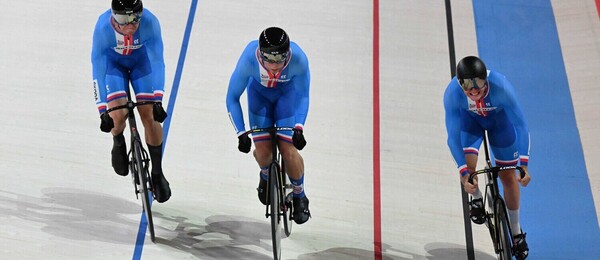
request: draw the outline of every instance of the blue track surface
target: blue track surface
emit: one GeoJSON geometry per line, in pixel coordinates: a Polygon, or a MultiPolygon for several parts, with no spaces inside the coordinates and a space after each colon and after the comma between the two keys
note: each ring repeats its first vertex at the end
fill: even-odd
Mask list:
{"type": "Polygon", "coordinates": [[[531,155],[529,167],[532,177],[530,186],[522,189],[521,224],[527,236],[530,247],[530,259],[600,259],[600,232],[576,121],[552,7],[549,0],[515,1],[504,0],[500,1],[473,1],[479,54],[489,67],[506,75],[516,89],[517,94],[529,124],[531,135],[531,155]]]}

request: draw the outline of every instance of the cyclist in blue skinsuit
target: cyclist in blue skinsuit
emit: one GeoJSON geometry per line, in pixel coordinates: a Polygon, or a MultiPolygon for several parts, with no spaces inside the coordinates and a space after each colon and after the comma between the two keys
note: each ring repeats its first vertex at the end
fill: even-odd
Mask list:
{"type": "MultiPolygon", "coordinates": [[[[246,134],[243,115],[239,99],[243,92],[247,90],[249,121],[251,129],[277,126],[282,127],[294,127],[294,131],[279,131],[278,136],[278,143],[279,149],[286,164],[287,172],[293,186],[293,218],[296,223],[301,224],[307,221],[311,215],[308,207],[309,201],[304,192],[304,163],[299,151],[307,144],[303,135],[303,128],[308,112],[310,75],[307,57],[297,44],[290,41],[286,32],[280,28],[271,27],[264,30],[260,35],[258,40],[251,41],[244,50],[230,79],[226,100],[228,113],[238,136],[238,148],[241,152],[248,153],[251,147],[250,137],[246,134]]],[[[267,205],[266,193],[267,189],[268,167],[271,161],[271,143],[268,133],[256,133],[251,136],[255,144],[254,156],[261,169],[258,191],[258,197],[263,204],[267,205]]]]}
{"type": "MultiPolygon", "coordinates": [[[[448,145],[458,168],[465,191],[473,195],[470,203],[471,211],[471,219],[479,225],[485,222],[482,194],[477,185],[477,180],[472,185],[467,181],[469,172],[475,172],[479,148],[483,140],[484,129],[488,131],[489,142],[493,153],[496,165],[505,166],[517,165],[520,161],[521,167],[528,173],[527,167],[529,156],[529,131],[522,112],[516,98],[514,88],[505,76],[495,71],[487,70],[485,64],[478,58],[471,55],[462,59],[457,66],[457,76],[451,80],[445,91],[444,100],[448,145]]],[[[514,170],[500,171],[500,177],[504,190],[504,195],[515,243],[515,249],[518,259],[526,259],[529,250],[523,233],[520,226],[519,217],[520,192],[518,182],[524,187],[528,185],[530,178],[529,173],[523,178],[517,177],[514,170]]]]}
{"type": "Polygon", "coordinates": [[[92,50],[92,59],[94,90],[95,99],[101,119],[101,131],[113,133],[112,165],[116,173],[123,176],[128,175],[128,162],[126,144],[123,134],[126,124],[127,111],[123,109],[107,113],[107,108],[115,107],[126,103],[127,99],[126,91],[131,81],[137,101],[157,101],[153,106],[139,106],[138,110],[145,130],[145,138],[149,151],[152,164],[151,176],[157,201],[161,203],[167,201],[170,197],[171,193],[169,185],[162,171],[162,141],[163,135],[161,123],[167,115],[162,106],[162,98],[164,91],[164,78],[165,71],[163,55],[163,46],[160,27],[158,20],[151,12],[143,8],[141,0],[112,0],[111,9],[99,16],[94,32],[92,50]]]}

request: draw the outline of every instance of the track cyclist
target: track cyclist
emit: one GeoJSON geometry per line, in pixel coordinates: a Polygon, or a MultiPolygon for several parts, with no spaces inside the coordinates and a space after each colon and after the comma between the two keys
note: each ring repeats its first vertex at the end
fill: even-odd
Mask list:
{"type": "Polygon", "coordinates": [[[157,201],[161,203],[167,201],[171,195],[169,184],[164,175],[162,169],[163,130],[161,124],[168,115],[162,107],[162,99],[164,92],[165,71],[161,31],[158,19],[148,10],[143,7],[141,0],[112,0],[111,8],[99,16],[93,35],[92,55],[93,79],[95,100],[101,119],[100,129],[104,132],[111,132],[113,136],[113,147],[111,153],[112,167],[118,175],[127,176],[129,170],[126,143],[123,133],[126,126],[126,110],[118,110],[107,114],[106,109],[125,104],[127,99],[126,91],[131,81],[137,101],[155,101],[154,106],[139,106],[138,110],[145,130],[145,140],[147,144],[152,164],[151,176],[154,185],[153,189],[157,201]]]}
{"type": "MultiPolygon", "coordinates": [[[[247,90],[249,122],[252,129],[277,126],[282,127],[294,127],[293,131],[278,131],[278,145],[287,169],[287,173],[293,187],[293,219],[298,224],[304,224],[310,217],[309,202],[304,190],[304,164],[303,159],[298,150],[302,150],[306,144],[303,132],[304,123],[308,114],[310,77],[308,59],[300,47],[289,39],[288,35],[283,29],[276,27],[269,27],[261,32],[258,40],[251,41],[244,50],[230,79],[226,99],[228,113],[238,137],[238,149],[246,154],[250,151],[252,142],[246,131],[239,97],[247,90]]],[[[260,178],[257,190],[259,199],[263,204],[267,206],[267,190],[268,170],[272,154],[269,132],[251,134],[255,145],[254,156],[260,168],[260,178]]]]}
{"type": "Polygon", "coordinates": [[[514,88],[504,75],[492,70],[487,70],[483,61],[476,56],[469,56],[464,58],[457,64],[456,75],[447,86],[444,96],[445,118],[448,137],[448,146],[457,165],[465,191],[471,194],[470,207],[470,217],[474,223],[482,225],[485,221],[482,194],[475,179],[473,185],[468,182],[468,173],[475,171],[478,157],[478,152],[483,140],[484,131],[488,132],[490,145],[495,158],[496,166],[513,166],[519,163],[527,174],[524,178],[518,177],[513,169],[500,172],[500,177],[504,192],[513,238],[513,250],[517,259],[524,259],[528,256],[529,250],[526,240],[526,234],[522,231],[519,220],[520,194],[519,182],[524,188],[528,185],[531,177],[528,173],[527,166],[529,158],[529,131],[524,117],[516,98],[514,88]]]}

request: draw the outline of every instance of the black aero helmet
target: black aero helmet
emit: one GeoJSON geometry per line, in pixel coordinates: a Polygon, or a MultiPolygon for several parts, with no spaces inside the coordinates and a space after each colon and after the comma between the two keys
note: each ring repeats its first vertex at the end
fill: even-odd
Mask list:
{"type": "Polygon", "coordinates": [[[482,60],[477,57],[473,56],[467,56],[459,61],[456,70],[456,76],[460,83],[465,79],[472,79],[474,78],[487,79],[487,69],[485,65],[482,60]]]}
{"type": "Polygon", "coordinates": [[[127,15],[141,12],[143,9],[142,1],[140,0],[112,0],[112,4],[111,7],[113,14],[127,14],[127,15]]]}
{"type": "Polygon", "coordinates": [[[289,50],[290,46],[290,42],[289,38],[287,34],[283,29],[276,27],[269,27],[261,32],[259,39],[259,50],[262,58],[270,62],[274,62],[279,63],[284,62],[288,55],[289,50]]]}
{"type": "Polygon", "coordinates": [[[456,70],[456,76],[460,86],[464,91],[470,91],[474,88],[476,89],[480,89],[488,86],[487,77],[487,70],[485,65],[482,60],[477,57],[473,56],[467,56],[459,61],[456,70]]]}
{"type": "Polygon", "coordinates": [[[142,0],[112,0],[111,11],[112,9],[112,15],[115,21],[121,26],[129,24],[135,24],[139,23],[142,15],[143,9],[142,0]]]}

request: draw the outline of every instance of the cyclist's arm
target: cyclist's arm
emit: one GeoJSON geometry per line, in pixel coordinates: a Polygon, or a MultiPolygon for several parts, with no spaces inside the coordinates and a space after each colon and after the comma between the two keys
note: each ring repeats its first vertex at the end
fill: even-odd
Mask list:
{"type": "Polygon", "coordinates": [[[162,101],[164,93],[165,78],[164,49],[160,24],[158,20],[152,13],[145,9],[144,10],[144,18],[148,23],[144,28],[151,37],[147,42],[146,45],[148,56],[152,67],[153,83],[154,100],[158,101],[162,101]]]}
{"type": "Polygon", "coordinates": [[[105,80],[106,76],[107,56],[106,52],[108,47],[106,44],[107,37],[103,26],[109,18],[107,15],[101,15],[98,20],[93,34],[91,58],[94,93],[95,102],[99,113],[105,112],[107,108],[105,80]]]}
{"type": "Polygon", "coordinates": [[[300,68],[299,73],[295,75],[294,79],[294,83],[297,92],[296,97],[296,103],[297,105],[295,111],[295,127],[303,128],[308,114],[309,104],[310,80],[310,72],[309,67],[308,60],[304,53],[296,51],[299,57],[298,66],[300,68]]]}
{"type": "Polygon", "coordinates": [[[527,166],[529,158],[530,146],[530,136],[527,124],[517,99],[514,89],[509,81],[504,77],[503,81],[505,92],[506,104],[505,109],[509,117],[515,128],[517,133],[518,145],[518,149],[520,157],[520,165],[527,166]]]}
{"type": "Polygon", "coordinates": [[[463,94],[456,91],[455,80],[453,79],[446,89],[444,96],[445,119],[447,134],[447,143],[455,162],[458,167],[459,173],[463,176],[467,175],[468,171],[466,161],[461,142],[461,128],[460,121],[461,123],[460,108],[460,98],[457,94],[463,94]]]}
{"type": "Polygon", "coordinates": [[[230,78],[229,84],[226,97],[226,105],[229,117],[238,136],[245,133],[245,126],[243,113],[239,99],[245,90],[249,80],[252,80],[250,72],[252,67],[251,61],[246,54],[250,51],[248,46],[240,58],[230,78]]]}

